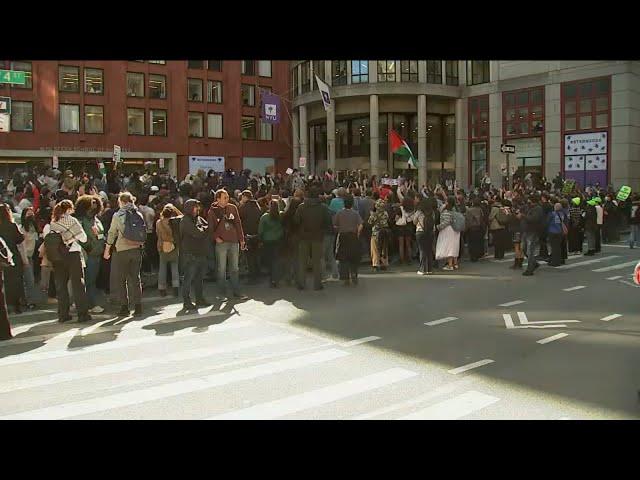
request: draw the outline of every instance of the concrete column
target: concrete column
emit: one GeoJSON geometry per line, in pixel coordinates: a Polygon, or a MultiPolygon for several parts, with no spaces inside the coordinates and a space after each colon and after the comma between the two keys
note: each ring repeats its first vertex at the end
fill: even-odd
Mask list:
{"type": "Polygon", "coordinates": [[[426,83],[426,75],[427,69],[426,64],[426,60],[419,60],[418,63],[418,79],[419,83],[426,83]]]}
{"type": "Polygon", "coordinates": [[[370,95],[370,176],[374,175],[379,176],[379,112],[378,95],[370,95]]]}
{"type": "Polygon", "coordinates": [[[325,83],[330,86],[332,85],[332,61],[330,60],[325,60],[325,83]]]}
{"type": "Polygon", "coordinates": [[[427,100],[426,95],[418,95],[417,116],[418,114],[418,150],[417,154],[418,160],[418,182],[420,187],[427,184],[427,149],[426,126],[426,116],[427,111],[426,104],[427,100]]]}
{"type": "Polygon", "coordinates": [[[294,108],[292,112],[292,125],[293,147],[293,154],[292,162],[293,168],[298,168],[299,166],[300,149],[299,122],[299,116],[298,109],[294,108]]]}
{"type": "Polygon", "coordinates": [[[458,70],[459,86],[463,86],[467,84],[466,74],[467,70],[467,61],[465,60],[460,60],[458,64],[458,70]]]}
{"type": "Polygon", "coordinates": [[[502,128],[502,95],[499,93],[491,93],[489,96],[489,150],[488,154],[489,172],[493,186],[501,186],[502,180],[502,176],[500,168],[502,163],[506,163],[506,157],[501,152],[500,148],[503,141],[502,128]]]}
{"type": "Polygon", "coordinates": [[[368,61],[369,83],[377,83],[377,60],[370,60],[368,61]]]}
{"type": "Polygon", "coordinates": [[[300,147],[300,156],[307,158],[307,170],[308,168],[309,150],[308,135],[309,131],[307,123],[307,109],[305,105],[301,105],[299,108],[299,115],[300,147]]]}
{"type": "Polygon", "coordinates": [[[456,177],[459,186],[466,188],[472,181],[468,166],[468,139],[467,112],[466,108],[467,104],[467,99],[457,99],[455,105],[455,120],[456,142],[456,159],[455,163],[456,177]]]}
{"type": "Polygon", "coordinates": [[[442,85],[446,85],[446,61],[441,61],[441,81],[442,85]]]}
{"type": "Polygon", "coordinates": [[[331,105],[327,111],[327,168],[330,168],[335,174],[336,162],[335,137],[335,101],[332,98],[331,105]]]}

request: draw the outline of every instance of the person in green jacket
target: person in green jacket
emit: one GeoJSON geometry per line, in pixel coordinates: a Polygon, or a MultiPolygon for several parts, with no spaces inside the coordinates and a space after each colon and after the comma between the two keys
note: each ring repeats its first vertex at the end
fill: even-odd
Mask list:
{"type": "Polygon", "coordinates": [[[87,242],[81,244],[86,263],[85,278],[87,294],[89,302],[89,312],[98,314],[104,312],[104,308],[97,303],[97,289],[96,285],[106,241],[104,228],[98,216],[102,210],[102,199],[97,195],[82,195],[77,199],[75,207],[75,215],[82,226],[87,236],[87,242]]]}
{"type": "Polygon", "coordinates": [[[284,237],[284,232],[278,202],[272,199],[269,206],[269,212],[263,214],[260,219],[258,231],[259,238],[263,245],[263,258],[268,259],[269,264],[270,284],[272,288],[277,288],[280,277],[280,272],[281,254],[284,237]]]}

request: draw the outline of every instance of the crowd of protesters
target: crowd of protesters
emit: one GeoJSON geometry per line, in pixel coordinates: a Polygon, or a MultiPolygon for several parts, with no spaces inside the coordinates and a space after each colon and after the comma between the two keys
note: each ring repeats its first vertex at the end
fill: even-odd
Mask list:
{"type": "MultiPolygon", "coordinates": [[[[112,304],[121,316],[142,315],[142,294],[156,274],[159,296],[181,296],[186,311],[211,305],[204,295],[203,281],[215,278],[219,298],[247,298],[242,292],[240,272],[246,273],[246,284],[258,284],[266,273],[269,286],[276,289],[284,282],[304,291],[309,268],[313,273],[313,289],[322,290],[328,278],[340,279],[345,286],[357,285],[362,260],[369,262],[374,273],[417,262],[419,275],[431,275],[439,268],[448,273],[459,269],[464,257],[475,263],[485,256],[493,245],[495,259],[503,259],[506,251],[515,250],[513,269],[522,269],[526,257],[529,261],[523,275],[531,277],[542,259],[552,266],[563,265],[569,255],[583,254],[583,239],[587,240],[586,256],[600,252],[602,242],[618,242],[621,229],[630,227],[629,247],[633,248],[640,238],[640,196],[617,202],[613,187],[567,188],[560,174],[551,182],[530,174],[521,179],[515,178],[511,189],[493,187],[487,174],[476,188],[463,189],[449,179],[445,184],[419,187],[411,178],[369,177],[359,171],[338,175],[329,170],[321,176],[305,176],[295,169],[273,175],[200,170],[179,180],[147,163],[143,171],[100,175],[96,172],[29,168],[15,173],[9,182],[0,185],[0,264],[5,277],[0,276],[0,290],[7,302],[0,307],[16,313],[57,302],[59,322],[69,321],[74,310],[80,322],[86,322],[112,304]]],[[[10,338],[8,327],[0,331],[0,338],[10,338]]]]}

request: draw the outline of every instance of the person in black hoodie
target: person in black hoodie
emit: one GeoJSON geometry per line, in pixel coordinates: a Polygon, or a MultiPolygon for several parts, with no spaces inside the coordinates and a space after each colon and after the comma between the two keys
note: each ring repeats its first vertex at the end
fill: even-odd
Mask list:
{"type": "Polygon", "coordinates": [[[259,245],[258,228],[262,212],[258,203],[254,199],[251,190],[244,190],[241,195],[239,211],[243,231],[245,235],[245,242],[247,246],[246,254],[249,278],[247,283],[252,284],[257,283],[260,272],[260,264],[259,245]]]}
{"type": "Polygon", "coordinates": [[[193,198],[184,202],[184,215],[180,223],[180,255],[184,273],[183,288],[183,310],[194,310],[198,307],[206,307],[211,305],[203,297],[203,281],[207,266],[206,258],[208,237],[208,222],[200,216],[202,209],[201,203],[193,198]],[[196,305],[191,302],[190,291],[193,286],[196,296],[196,305]]]}
{"type": "Polygon", "coordinates": [[[322,276],[321,262],[323,251],[323,241],[325,233],[331,226],[331,216],[327,206],[319,201],[319,189],[315,186],[310,189],[308,196],[295,212],[295,221],[299,226],[300,240],[298,250],[298,268],[297,287],[300,291],[305,289],[305,278],[307,259],[311,254],[315,290],[323,290],[321,274],[322,276]]]}
{"type": "Polygon", "coordinates": [[[528,208],[523,220],[523,240],[524,252],[528,259],[528,265],[526,271],[523,272],[522,276],[532,276],[539,265],[536,259],[536,252],[538,248],[541,233],[544,229],[544,222],[545,216],[543,208],[539,203],[538,197],[534,195],[528,198],[528,208]]]}

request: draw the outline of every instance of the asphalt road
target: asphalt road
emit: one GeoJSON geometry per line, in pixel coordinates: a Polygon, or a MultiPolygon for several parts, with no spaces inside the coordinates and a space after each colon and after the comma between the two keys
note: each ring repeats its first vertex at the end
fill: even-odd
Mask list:
{"type": "Polygon", "coordinates": [[[640,292],[631,279],[634,262],[640,260],[640,250],[631,250],[622,243],[605,247],[597,257],[570,257],[565,269],[543,266],[530,278],[508,268],[511,263],[486,258],[475,264],[463,260],[459,271],[417,277],[414,267],[392,268],[390,272],[374,274],[363,268],[359,287],[349,288],[331,280],[321,292],[291,288],[245,287],[250,301],[218,304],[192,315],[182,315],[176,299],[147,298],[142,319],[96,316],[91,324],[57,324],[55,312],[25,314],[13,317],[15,339],[0,343],[0,419],[551,419],[640,419],[640,292]]]}

